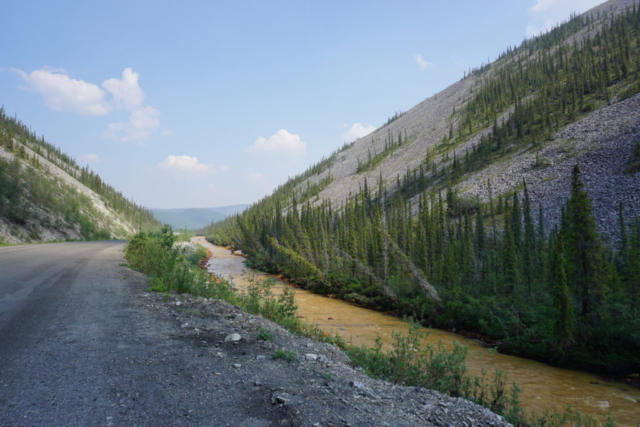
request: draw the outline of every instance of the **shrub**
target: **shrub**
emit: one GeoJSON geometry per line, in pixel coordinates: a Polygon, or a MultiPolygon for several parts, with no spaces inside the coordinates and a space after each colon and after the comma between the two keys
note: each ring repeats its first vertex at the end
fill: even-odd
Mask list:
{"type": "Polygon", "coordinates": [[[257,337],[255,337],[259,340],[266,341],[273,341],[274,337],[273,332],[261,327],[259,327],[257,331],[257,337]]]}
{"type": "Polygon", "coordinates": [[[288,362],[288,363],[292,363],[296,359],[296,355],[294,352],[283,349],[278,350],[272,354],[272,359],[282,359],[288,362]]]}

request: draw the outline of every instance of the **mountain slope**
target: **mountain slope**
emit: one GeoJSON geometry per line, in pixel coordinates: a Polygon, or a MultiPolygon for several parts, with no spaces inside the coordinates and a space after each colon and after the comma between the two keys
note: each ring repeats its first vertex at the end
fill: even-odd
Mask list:
{"type": "Polygon", "coordinates": [[[140,229],[158,228],[159,224],[148,210],[126,199],[122,194],[103,182],[99,176],[86,168],[81,168],[68,156],[32,132],[16,119],[7,117],[2,109],[0,113],[0,241],[12,243],[78,239],[126,238],[140,229]]]}
{"type": "Polygon", "coordinates": [[[501,350],[572,367],[619,374],[640,370],[640,170],[640,6],[627,0],[612,0],[570,20],[545,34],[508,49],[494,62],[477,68],[460,81],[404,113],[394,115],[377,131],[344,147],[285,184],[235,219],[223,221],[209,228],[209,240],[244,250],[252,266],[285,276],[311,290],[343,298],[363,306],[412,317],[425,324],[470,331],[501,350]]]}
{"type": "MultiPolygon", "coordinates": [[[[634,4],[633,0],[611,0],[573,19],[562,28],[536,39],[524,43],[521,47],[510,49],[495,62],[484,66],[404,113],[387,125],[358,140],[332,158],[330,164],[320,173],[300,182],[297,187],[298,204],[309,200],[301,196],[307,188],[331,177],[331,183],[323,188],[313,200],[316,204],[327,200],[334,206],[338,206],[363,189],[365,178],[370,186],[376,186],[381,178],[383,187],[389,195],[397,190],[398,178],[403,179],[408,172],[417,176],[422,166],[428,176],[427,168],[441,168],[451,166],[454,153],[461,157],[478,145],[482,137],[491,134],[495,123],[505,122],[513,113],[516,102],[499,104],[488,120],[477,121],[466,110],[471,101],[477,102],[482,89],[489,86],[500,70],[507,70],[507,74],[521,62],[526,67],[547,53],[556,51],[559,45],[570,46],[574,43],[597,34],[600,27],[607,24],[610,17],[634,4]],[[471,132],[465,129],[470,118],[474,120],[471,132]],[[593,17],[593,22],[584,24],[585,17],[593,17]]],[[[484,201],[488,201],[487,180],[492,179],[494,196],[512,191],[521,185],[523,179],[535,181],[539,173],[531,165],[531,155],[536,153],[552,166],[541,179],[553,180],[554,188],[566,187],[570,175],[561,172],[571,168],[558,164],[575,162],[576,147],[564,147],[573,136],[566,132],[557,134],[552,130],[543,135],[533,144],[501,158],[501,168],[509,168],[508,173],[495,170],[468,174],[462,182],[451,182],[461,195],[478,196],[484,201]],[[558,156],[556,151],[563,151],[564,156],[558,156]]],[[[620,100],[620,93],[624,98],[637,91],[637,78],[630,77],[609,85],[610,99],[594,99],[581,109],[603,107],[605,111],[592,113],[592,119],[580,111],[558,129],[580,117],[589,123],[606,120],[610,129],[591,134],[583,132],[582,137],[592,141],[613,141],[621,138],[633,131],[637,118],[633,110],[635,100],[621,106],[607,106],[620,100]],[[626,115],[630,109],[633,117],[626,115]]],[[[532,189],[534,204],[541,202],[545,211],[553,209],[546,218],[555,222],[559,217],[559,206],[547,204],[543,195],[548,193],[549,185],[532,189]]],[[[624,194],[632,194],[637,181],[622,175],[622,167],[608,171],[624,184],[624,194]]],[[[615,221],[607,213],[597,209],[596,216],[608,233],[614,233],[615,221]]],[[[640,214],[640,202],[628,196],[625,211],[631,218],[640,214]]],[[[587,174],[587,188],[590,193],[602,195],[605,191],[590,187],[589,182],[597,183],[596,172],[591,176],[592,168],[584,168],[583,172],[587,174]]],[[[632,143],[616,148],[620,159],[628,157],[632,143]]],[[[539,88],[532,87],[519,101],[535,98],[539,88]]],[[[595,147],[587,149],[581,146],[580,152],[589,151],[595,147]]],[[[611,200],[623,201],[614,196],[611,200]]]]}

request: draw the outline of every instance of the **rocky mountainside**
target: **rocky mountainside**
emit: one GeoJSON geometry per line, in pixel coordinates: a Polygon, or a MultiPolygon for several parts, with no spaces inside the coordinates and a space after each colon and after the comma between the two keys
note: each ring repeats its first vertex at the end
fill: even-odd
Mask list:
{"type": "MultiPolygon", "coordinates": [[[[299,204],[309,200],[316,204],[326,201],[338,207],[363,189],[366,180],[370,188],[384,188],[388,197],[401,188],[397,184],[408,175],[417,175],[422,167],[429,179],[429,170],[450,166],[456,154],[460,158],[480,144],[482,137],[491,134],[495,124],[505,123],[515,110],[515,103],[504,102],[494,113],[495,120],[474,121],[469,132],[459,133],[467,124],[469,103],[477,101],[477,96],[499,76],[499,70],[510,72],[508,68],[520,60],[524,67],[557,50],[557,46],[569,46],[595,36],[611,17],[632,7],[634,0],[610,0],[578,17],[574,17],[562,30],[556,29],[543,37],[525,42],[521,47],[510,49],[495,62],[480,68],[456,83],[427,99],[375,131],[345,147],[322,164],[322,169],[298,181],[296,189],[299,204]],[[309,193],[307,189],[315,186],[319,191],[309,193]],[[545,43],[554,43],[549,47],[544,47],[545,43]]],[[[458,178],[449,180],[460,196],[488,200],[488,181],[492,187],[494,197],[520,189],[524,179],[528,184],[534,206],[541,204],[546,219],[554,223],[559,217],[561,203],[567,199],[571,166],[581,164],[587,189],[592,199],[596,200],[595,213],[600,230],[610,235],[615,234],[618,203],[623,203],[626,216],[630,218],[640,215],[640,176],[622,173],[633,146],[640,137],[640,97],[630,96],[629,81],[609,87],[610,99],[593,101],[552,132],[527,145],[516,146],[477,170],[471,171],[458,178]]],[[[538,90],[532,87],[526,98],[535,98],[538,90]]]]}
{"type": "Polygon", "coordinates": [[[397,113],[373,133],[347,145],[283,185],[235,219],[213,225],[208,231],[210,241],[244,251],[252,267],[286,276],[300,286],[370,308],[415,318],[425,325],[469,331],[482,337],[483,342],[494,342],[499,350],[576,368],[619,375],[640,368],[640,287],[637,282],[640,275],[640,4],[625,0],[611,0],[515,47],[509,47],[492,63],[476,68],[458,82],[403,113],[397,113]]]}
{"type": "Polygon", "coordinates": [[[0,243],[40,242],[62,240],[125,238],[139,230],[158,227],[159,224],[148,210],[126,199],[123,195],[101,180],[99,176],[87,168],[81,168],[68,156],[55,147],[38,137],[16,119],[7,117],[0,109],[0,243]]]}

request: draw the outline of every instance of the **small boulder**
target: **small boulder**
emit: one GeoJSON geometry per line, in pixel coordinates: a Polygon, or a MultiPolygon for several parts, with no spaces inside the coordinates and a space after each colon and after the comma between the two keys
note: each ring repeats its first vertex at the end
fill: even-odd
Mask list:
{"type": "Polygon", "coordinates": [[[237,333],[233,333],[228,335],[224,338],[224,342],[236,342],[241,340],[241,335],[237,333]]]}

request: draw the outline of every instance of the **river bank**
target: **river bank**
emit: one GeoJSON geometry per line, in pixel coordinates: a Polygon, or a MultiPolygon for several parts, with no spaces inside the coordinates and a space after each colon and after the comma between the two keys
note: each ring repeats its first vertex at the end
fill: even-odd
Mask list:
{"type": "MultiPolygon", "coordinates": [[[[594,415],[603,420],[609,412],[619,425],[635,427],[640,417],[640,391],[615,382],[608,382],[597,376],[582,372],[555,368],[538,362],[501,354],[488,350],[473,340],[443,331],[430,329],[429,341],[435,343],[440,341],[450,348],[455,340],[470,348],[467,366],[471,375],[479,375],[482,370],[492,371],[496,368],[507,373],[510,381],[516,381],[522,389],[521,402],[528,412],[532,410],[538,412],[560,410],[569,405],[585,413],[594,415]]],[[[299,289],[295,289],[299,315],[311,324],[315,324],[329,333],[337,332],[348,341],[356,345],[372,345],[379,334],[384,343],[390,343],[392,331],[406,331],[407,325],[398,319],[299,289]]],[[[265,273],[256,272],[245,267],[243,258],[231,255],[230,250],[205,243],[212,251],[214,256],[207,267],[221,277],[230,278],[237,287],[241,288],[256,277],[268,277],[265,273]]],[[[281,282],[276,287],[276,292],[287,285],[281,282]]]]}
{"type": "MultiPolygon", "coordinates": [[[[324,427],[335,426],[373,426],[406,427],[423,426],[504,427],[511,426],[499,416],[487,409],[463,399],[452,398],[438,392],[421,388],[400,386],[367,377],[360,368],[355,368],[346,355],[333,345],[294,335],[280,326],[261,317],[252,315],[224,301],[193,296],[188,294],[146,292],[139,295],[138,304],[153,313],[158,323],[166,327],[167,341],[183,343],[184,347],[197,355],[195,362],[201,367],[196,371],[185,370],[184,376],[206,382],[207,387],[225,395],[233,394],[235,406],[241,406],[226,425],[240,425],[253,427],[282,426],[324,427]]],[[[198,425],[188,421],[201,414],[185,414],[185,425],[198,425]]]]}

